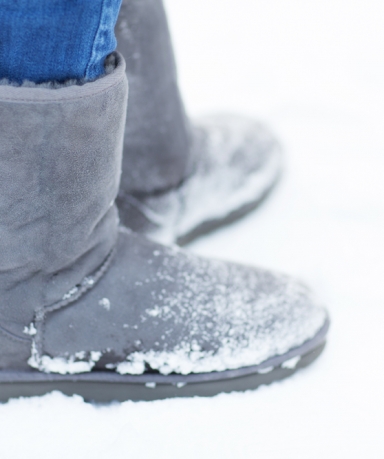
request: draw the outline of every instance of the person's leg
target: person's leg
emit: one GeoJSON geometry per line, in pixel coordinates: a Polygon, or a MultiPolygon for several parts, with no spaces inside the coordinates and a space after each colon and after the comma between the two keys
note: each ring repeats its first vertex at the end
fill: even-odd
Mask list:
{"type": "Polygon", "coordinates": [[[280,169],[280,148],[273,135],[256,121],[236,116],[216,116],[190,122],[186,117],[178,86],[174,56],[166,17],[162,0],[124,0],[116,26],[117,48],[124,56],[127,62],[127,74],[130,86],[130,95],[124,144],[123,172],[118,201],[121,221],[136,231],[161,242],[176,242],[183,243],[209,230],[238,218],[256,206],[273,186],[278,178],[280,169]]]}
{"type": "Polygon", "coordinates": [[[82,80],[93,80],[104,73],[104,60],[116,47],[116,40],[113,31],[122,0],[0,0],[0,79],[4,78],[12,82],[20,83],[27,80],[37,83],[52,81],[63,81],[71,79],[82,80]]]}

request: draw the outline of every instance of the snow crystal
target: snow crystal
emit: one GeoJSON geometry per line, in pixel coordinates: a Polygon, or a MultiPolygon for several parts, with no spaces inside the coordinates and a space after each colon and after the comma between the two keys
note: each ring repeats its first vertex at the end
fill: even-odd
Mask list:
{"type": "Polygon", "coordinates": [[[28,326],[30,327],[24,327],[23,332],[25,334],[32,336],[36,335],[37,331],[33,323],[32,323],[28,326]]]}
{"type": "Polygon", "coordinates": [[[108,298],[104,298],[99,301],[99,305],[101,306],[108,311],[109,311],[111,307],[111,303],[109,299],[108,298]]]}
{"type": "Polygon", "coordinates": [[[258,373],[262,374],[266,374],[271,372],[272,370],[273,372],[274,367],[272,366],[268,366],[270,367],[263,368],[258,370],[258,373]]]}
{"type": "Polygon", "coordinates": [[[94,278],[92,277],[85,277],[83,281],[82,280],[82,285],[85,286],[93,286],[95,282],[94,278]]]}
{"type": "Polygon", "coordinates": [[[281,364],[282,368],[291,369],[295,369],[297,365],[300,360],[301,356],[297,356],[285,361],[282,365],[281,364]]]}
{"type": "Polygon", "coordinates": [[[153,317],[155,317],[159,316],[161,312],[161,308],[157,306],[152,309],[148,309],[146,310],[147,314],[153,317]]]}
{"type": "Polygon", "coordinates": [[[70,291],[63,295],[62,300],[67,300],[72,298],[78,291],[79,290],[78,287],[73,287],[70,291]]]}
{"type": "Polygon", "coordinates": [[[136,375],[143,374],[145,370],[145,365],[144,361],[142,361],[136,360],[138,361],[126,362],[122,362],[115,365],[116,371],[120,374],[129,374],[136,375]]]}
{"type": "Polygon", "coordinates": [[[156,383],[154,382],[149,382],[144,385],[148,388],[154,389],[155,387],[156,389],[156,383]]]}
{"type": "Polygon", "coordinates": [[[91,361],[95,362],[99,361],[102,355],[103,354],[99,351],[91,351],[90,353],[90,357],[91,361]]]}

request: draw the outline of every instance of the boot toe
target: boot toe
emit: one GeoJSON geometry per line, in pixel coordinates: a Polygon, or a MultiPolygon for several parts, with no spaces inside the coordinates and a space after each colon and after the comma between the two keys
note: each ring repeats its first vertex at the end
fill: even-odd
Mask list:
{"type": "Polygon", "coordinates": [[[180,188],[182,213],[177,223],[177,236],[179,244],[185,244],[199,235],[208,232],[217,227],[239,218],[254,208],[264,197],[277,181],[281,170],[281,148],[274,136],[261,124],[245,117],[229,115],[218,115],[199,119],[194,122],[191,172],[189,177],[180,188]]]}
{"type": "Polygon", "coordinates": [[[45,319],[44,344],[45,363],[55,363],[39,367],[45,371],[56,371],[57,358],[72,365],[66,366],[68,372],[76,372],[75,361],[80,373],[84,371],[84,361],[92,368],[114,370],[122,374],[141,374],[154,371],[163,374],[211,373],[258,365],[276,356],[283,355],[314,337],[326,321],[326,312],[312,300],[309,289],[285,276],[229,263],[203,259],[175,248],[168,248],[148,241],[122,229],[114,263],[97,285],[73,305],[52,313],[45,319]]]}

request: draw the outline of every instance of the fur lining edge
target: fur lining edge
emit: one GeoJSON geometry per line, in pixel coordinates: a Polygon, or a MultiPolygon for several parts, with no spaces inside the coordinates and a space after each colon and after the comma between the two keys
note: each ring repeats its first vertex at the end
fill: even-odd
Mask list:
{"type": "MultiPolygon", "coordinates": [[[[85,84],[96,80],[76,79],[70,79],[63,82],[55,81],[50,81],[41,83],[37,83],[28,80],[24,80],[21,84],[17,82],[8,80],[7,78],[2,78],[0,81],[0,85],[3,86],[21,87],[30,88],[55,89],[59,89],[71,86],[81,86],[85,84]]],[[[112,53],[106,57],[104,65],[105,73],[96,79],[102,78],[110,74],[114,71],[117,66],[117,59],[116,54],[112,53]]]]}

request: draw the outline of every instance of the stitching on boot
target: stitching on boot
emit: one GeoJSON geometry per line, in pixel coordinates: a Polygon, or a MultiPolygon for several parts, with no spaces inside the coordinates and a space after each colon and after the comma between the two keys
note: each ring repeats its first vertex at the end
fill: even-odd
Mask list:
{"type": "Polygon", "coordinates": [[[93,275],[84,277],[83,281],[65,294],[62,299],[50,306],[39,308],[41,309],[36,310],[33,325],[36,331],[36,332],[32,340],[31,356],[27,363],[34,368],[41,370],[41,362],[43,355],[44,329],[45,325],[45,321],[47,313],[53,312],[65,307],[73,303],[79,299],[88,291],[93,288],[106,272],[110,266],[116,251],[114,247],[102,265],[93,275]]]}
{"type": "Polygon", "coordinates": [[[31,340],[30,338],[22,337],[16,335],[0,326],[0,333],[2,333],[2,335],[11,340],[18,342],[30,342],[31,340]]]}

